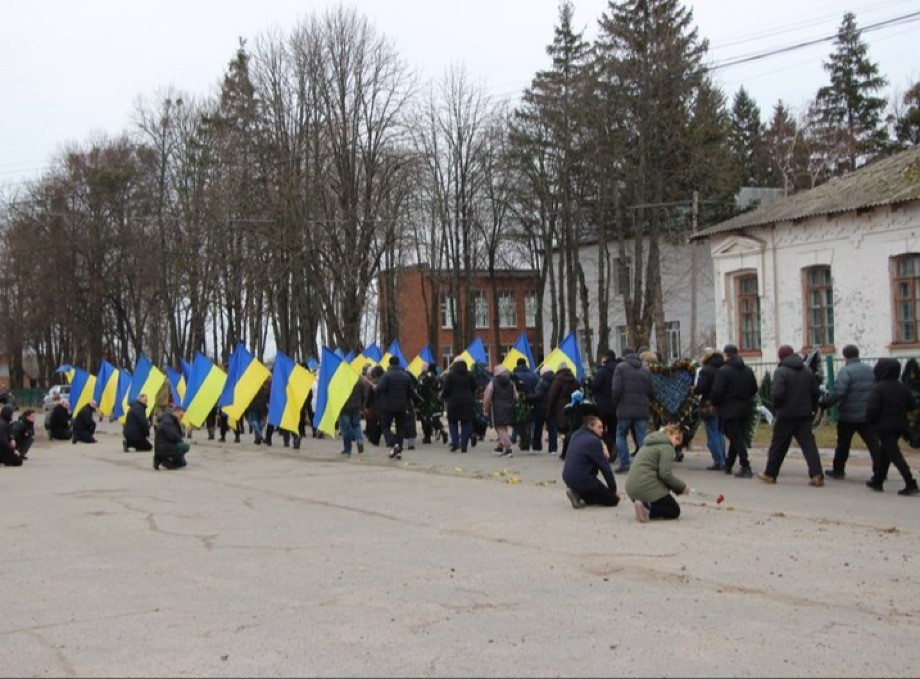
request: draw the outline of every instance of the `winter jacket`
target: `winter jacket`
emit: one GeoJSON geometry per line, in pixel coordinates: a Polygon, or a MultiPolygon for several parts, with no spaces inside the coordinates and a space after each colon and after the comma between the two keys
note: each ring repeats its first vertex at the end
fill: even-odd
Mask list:
{"type": "Polygon", "coordinates": [[[637,500],[652,502],[659,500],[671,492],[679,495],[687,485],[672,473],[672,466],[675,455],[675,450],[665,432],[658,430],[648,435],[630,466],[625,488],[626,492],[633,501],[637,500]]]}
{"type": "Polygon", "coordinates": [[[613,401],[612,386],[612,382],[614,373],[619,361],[613,360],[607,360],[597,370],[588,386],[590,387],[597,410],[603,416],[611,416],[615,415],[616,409],[613,401]]]}
{"type": "Polygon", "coordinates": [[[126,416],[123,431],[124,438],[128,441],[144,441],[149,437],[150,429],[150,424],[146,412],[146,406],[137,399],[131,403],[130,408],[126,416]]]}
{"type": "Polygon", "coordinates": [[[740,356],[733,355],[717,370],[710,395],[712,401],[718,408],[722,419],[738,419],[747,417],[751,410],[751,402],[758,390],[756,378],[751,368],[744,363],[740,356]]]}
{"type": "Polygon", "coordinates": [[[893,358],[880,358],[874,368],[876,382],[867,400],[866,423],[874,427],[880,432],[906,432],[908,425],[908,412],[916,410],[918,406],[909,388],[899,380],[901,368],[899,361],[893,358]]]}
{"type": "Polygon", "coordinates": [[[825,399],[823,403],[826,407],[838,404],[838,420],[853,423],[862,423],[866,421],[866,408],[869,396],[875,384],[875,378],[873,368],[863,363],[856,357],[847,360],[839,372],[835,382],[834,393],[825,399]]]}
{"type": "Polygon", "coordinates": [[[71,434],[70,414],[66,406],[58,402],[51,411],[49,421],[49,430],[53,438],[58,439],[65,439],[70,438],[71,434]]]}
{"type": "Polygon", "coordinates": [[[343,405],[341,412],[344,415],[353,415],[361,413],[363,392],[363,380],[359,378],[356,382],[348,398],[343,405]]]}
{"type": "Polygon", "coordinates": [[[176,418],[172,413],[165,413],[160,419],[156,431],[154,447],[155,455],[159,460],[168,460],[178,455],[177,445],[182,439],[182,432],[180,424],[176,418]]]}
{"type": "Polygon", "coordinates": [[[805,364],[801,356],[795,352],[781,360],[779,367],[775,370],[772,383],[771,394],[774,413],[777,417],[788,418],[810,417],[816,408],[819,396],[818,383],[813,373],[805,364]]]}
{"type": "Polygon", "coordinates": [[[512,373],[511,378],[519,387],[519,389],[525,396],[533,394],[539,380],[538,376],[536,373],[525,366],[516,366],[512,373]]]}
{"type": "Polygon", "coordinates": [[[0,410],[0,464],[15,466],[19,466],[21,463],[19,456],[15,451],[12,444],[13,434],[11,429],[12,417],[14,410],[12,406],[8,405],[4,405],[0,410]]]}
{"type": "Polygon", "coordinates": [[[557,370],[547,393],[546,406],[547,417],[555,415],[558,430],[563,432],[568,431],[568,424],[564,409],[569,402],[571,395],[580,387],[576,378],[569,367],[563,367],[557,370]]]}
{"type": "Polygon", "coordinates": [[[694,393],[700,397],[700,403],[712,402],[712,391],[715,383],[715,379],[719,369],[724,365],[724,360],[721,353],[717,352],[704,361],[700,369],[694,389],[694,393]]]}
{"type": "Polygon", "coordinates": [[[483,392],[483,412],[487,417],[491,413],[493,427],[514,425],[517,399],[517,391],[507,371],[496,375],[483,392]]]}
{"type": "Polygon", "coordinates": [[[591,430],[585,427],[581,427],[573,433],[569,444],[562,473],[562,478],[566,485],[577,493],[588,493],[597,486],[597,478],[598,472],[603,476],[607,486],[611,491],[616,492],[617,486],[608,458],[604,454],[604,445],[602,439],[591,430]]]}
{"type": "Polygon", "coordinates": [[[34,424],[23,414],[11,424],[10,429],[11,434],[16,443],[17,450],[21,452],[28,449],[34,439],[34,424]]]}
{"type": "Polygon", "coordinates": [[[547,413],[546,405],[548,393],[554,379],[554,372],[551,370],[547,370],[541,373],[533,394],[526,397],[527,402],[532,405],[535,419],[537,417],[545,418],[547,413]]]}
{"type": "Polygon", "coordinates": [[[96,427],[96,423],[93,415],[95,410],[90,403],[85,404],[73,419],[73,435],[79,438],[79,435],[84,433],[90,436],[94,434],[96,427]]]}
{"type": "Polygon", "coordinates": [[[470,372],[466,363],[462,361],[456,361],[451,367],[444,379],[441,395],[446,407],[446,413],[449,420],[464,422],[472,422],[475,416],[475,399],[477,388],[474,378],[470,372]]]}
{"type": "Polygon", "coordinates": [[[376,388],[382,397],[382,411],[393,413],[404,413],[408,411],[413,400],[417,400],[418,396],[415,390],[413,377],[406,371],[398,366],[391,366],[382,377],[376,388]]]}
{"type": "Polygon", "coordinates": [[[625,354],[623,359],[615,368],[612,379],[611,395],[617,418],[628,418],[647,419],[649,415],[649,405],[654,396],[654,391],[650,371],[642,362],[636,353],[625,354]]]}
{"type": "Polygon", "coordinates": [[[253,412],[258,416],[260,420],[264,420],[268,414],[270,386],[263,384],[254,396],[246,410],[246,416],[253,412]]]}

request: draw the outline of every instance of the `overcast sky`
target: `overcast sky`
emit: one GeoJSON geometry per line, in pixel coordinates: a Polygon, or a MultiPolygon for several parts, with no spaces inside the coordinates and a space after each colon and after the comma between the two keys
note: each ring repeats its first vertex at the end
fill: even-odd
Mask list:
{"type": "MultiPolygon", "coordinates": [[[[117,134],[127,129],[138,97],[148,98],[168,86],[199,96],[214,93],[241,37],[252,38],[275,28],[285,32],[306,16],[340,3],[326,0],[32,0],[3,3],[0,13],[0,187],[14,188],[24,180],[37,177],[65,144],[84,143],[97,133],[117,134]]],[[[385,35],[392,39],[403,58],[425,78],[439,77],[450,64],[462,63],[490,94],[513,101],[537,71],[549,66],[545,50],[558,17],[557,0],[357,0],[351,3],[385,35]]],[[[920,12],[920,0],[696,0],[688,3],[701,36],[710,40],[710,66],[835,34],[845,11],[854,11],[859,27],[920,12]]],[[[742,83],[756,100],[766,118],[778,98],[798,109],[828,80],[821,64],[833,48],[831,41],[713,72],[729,99],[742,83]]],[[[870,55],[889,79],[891,88],[902,92],[920,77],[920,21],[864,32],[870,55]]],[[[575,0],[575,26],[593,40],[598,19],[607,8],[607,0],[575,0]]]]}

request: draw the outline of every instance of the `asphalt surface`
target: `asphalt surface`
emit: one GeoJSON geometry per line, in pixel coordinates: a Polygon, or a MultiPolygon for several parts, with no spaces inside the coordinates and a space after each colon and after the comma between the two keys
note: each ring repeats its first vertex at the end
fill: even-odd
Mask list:
{"type": "MultiPolygon", "coordinates": [[[[882,495],[867,489],[868,461],[863,453],[850,462],[847,479],[812,489],[801,456],[791,453],[775,486],[704,470],[710,459],[700,438],[675,470],[698,493],[678,498],[684,511],[678,521],[637,524],[632,505],[574,510],[565,497],[559,458],[533,453],[497,459],[490,439],[460,456],[439,443],[405,451],[403,461],[390,461],[382,447],[344,458],[340,441],[306,439],[300,452],[276,445],[221,444],[196,431],[187,469],[154,472],[151,453],[122,453],[117,425],[102,423],[97,445],[50,442],[41,434],[24,468],[0,468],[2,549],[0,675],[9,676],[917,676],[920,661],[920,497],[899,497],[897,472],[882,495]]],[[[763,469],[764,450],[753,454],[754,469],[763,469]]]]}

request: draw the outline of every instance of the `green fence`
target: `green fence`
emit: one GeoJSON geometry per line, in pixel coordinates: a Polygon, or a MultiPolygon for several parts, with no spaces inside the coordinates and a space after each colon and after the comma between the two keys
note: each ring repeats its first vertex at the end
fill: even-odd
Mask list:
{"type": "Polygon", "coordinates": [[[46,389],[36,388],[31,389],[14,389],[13,394],[19,408],[42,408],[43,398],[47,391],[46,389]]]}

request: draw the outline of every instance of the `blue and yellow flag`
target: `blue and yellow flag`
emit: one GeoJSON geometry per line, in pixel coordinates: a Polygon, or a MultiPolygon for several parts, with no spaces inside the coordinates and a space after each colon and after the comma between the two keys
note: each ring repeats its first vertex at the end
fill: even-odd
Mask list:
{"type": "Polygon", "coordinates": [[[132,374],[125,370],[120,370],[118,376],[114,404],[111,417],[123,422],[128,409],[127,398],[133,378],[132,374]]]}
{"type": "Polygon", "coordinates": [[[467,364],[470,370],[472,370],[474,363],[479,363],[484,365],[488,365],[488,359],[481,338],[476,337],[464,351],[459,355],[467,364]]]}
{"type": "Polygon", "coordinates": [[[301,411],[316,378],[314,374],[295,362],[283,353],[278,352],[273,366],[268,418],[268,424],[297,434],[301,411]]]}
{"type": "Polygon", "coordinates": [[[518,358],[523,358],[527,361],[527,365],[530,370],[535,370],[537,366],[533,357],[526,331],[522,331],[521,335],[515,344],[510,349],[502,362],[503,366],[510,371],[514,370],[517,364],[518,358]]]}
{"type": "Polygon", "coordinates": [[[75,415],[86,404],[93,398],[95,389],[96,380],[95,376],[81,369],[74,369],[69,398],[69,402],[71,406],[71,412],[75,415]]]}
{"type": "Polygon", "coordinates": [[[201,427],[209,413],[217,403],[227,379],[227,375],[217,366],[200,352],[196,352],[193,363],[190,367],[188,380],[182,404],[185,414],[182,422],[196,428],[201,427]]]}
{"type": "Polygon", "coordinates": [[[316,403],[313,424],[314,428],[327,434],[331,437],[335,437],[335,425],[343,407],[360,376],[351,366],[325,346],[323,350],[317,382],[316,403]]]}
{"type": "Polygon", "coordinates": [[[389,360],[391,356],[397,356],[399,360],[399,364],[401,368],[405,369],[408,367],[408,363],[403,354],[399,344],[398,340],[393,340],[385,353],[378,362],[385,369],[389,369],[389,360]]]}
{"type": "Polygon", "coordinates": [[[258,360],[246,349],[242,343],[238,343],[236,348],[230,358],[226,383],[218,401],[218,406],[226,413],[231,427],[235,426],[237,422],[243,415],[256,394],[271,374],[267,367],[258,360]]]}
{"type": "Polygon", "coordinates": [[[64,375],[67,383],[72,383],[75,372],[75,368],[69,364],[62,364],[55,369],[55,373],[59,373],[64,375]]]}
{"type": "Polygon", "coordinates": [[[407,371],[417,378],[427,369],[429,365],[434,364],[435,360],[431,351],[430,347],[427,343],[420,351],[416,357],[410,362],[407,368],[407,371]]]}
{"type": "Polygon", "coordinates": [[[187,386],[186,379],[184,375],[170,366],[167,366],[166,371],[167,379],[169,383],[172,399],[174,404],[179,404],[183,403],[184,398],[187,386]]]}
{"type": "Polygon", "coordinates": [[[372,367],[377,366],[382,358],[382,354],[376,343],[372,343],[354,358],[350,363],[352,368],[360,373],[366,364],[372,367]]]}
{"type": "Polygon", "coordinates": [[[148,398],[146,413],[150,418],[156,403],[156,398],[166,379],[165,374],[152,364],[148,358],[141,353],[136,364],[130,388],[126,397],[125,408],[125,414],[132,403],[142,394],[146,394],[148,398]]]}
{"type": "Polygon", "coordinates": [[[319,363],[316,358],[312,356],[308,356],[306,360],[307,368],[311,371],[315,373],[319,367],[319,363]]]}
{"type": "Polygon", "coordinates": [[[184,359],[180,358],[180,370],[183,377],[185,381],[186,387],[189,383],[192,369],[192,365],[187,362],[184,359]]]}
{"type": "Polygon", "coordinates": [[[563,339],[561,343],[546,356],[542,365],[546,365],[555,372],[557,370],[560,363],[565,363],[572,371],[580,382],[584,377],[584,369],[582,363],[575,333],[571,333],[563,339]]]}
{"type": "Polygon", "coordinates": [[[103,415],[107,417],[112,416],[116,402],[117,390],[120,371],[107,361],[103,359],[100,366],[93,397],[97,403],[98,411],[103,415]]]}

